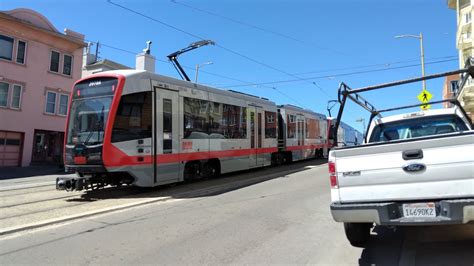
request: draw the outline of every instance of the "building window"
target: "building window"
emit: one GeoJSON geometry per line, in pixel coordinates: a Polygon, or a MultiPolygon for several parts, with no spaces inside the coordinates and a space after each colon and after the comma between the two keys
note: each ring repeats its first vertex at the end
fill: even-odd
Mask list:
{"type": "Polygon", "coordinates": [[[466,41],[470,39],[471,37],[471,33],[472,32],[468,31],[466,32],[461,36],[463,36],[463,40],[466,41]]]}
{"type": "Polygon", "coordinates": [[[4,82],[0,82],[0,107],[7,107],[8,99],[9,84],[4,82]]]}
{"type": "Polygon", "coordinates": [[[61,94],[59,100],[59,109],[58,114],[61,115],[65,115],[67,114],[67,110],[68,104],[69,96],[65,94],[61,94]]]}
{"type": "Polygon", "coordinates": [[[72,75],[73,57],[73,56],[67,54],[63,54],[57,51],[51,51],[50,61],[50,65],[49,69],[51,72],[58,73],[65,75],[70,76],[72,75]]]}
{"type": "Polygon", "coordinates": [[[16,109],[20,109],[21,103],[22,90],[22,86],[20,85],[14,84],[13,87],[11,103],[10,107],[16,109]]]}
{"type": "Polygon", "coordinates": [[[56,106],[56,99],[57,93],[49,91],[47,92],[46,107],[46,113],[55,114],[56,106]]]}
{"type": "Polygon", "coordinates": [[[60,56],[60,53],[55,51],[51,51],[50,71],[55,72],[59,72],[60,56]]]}
{"type": "Polygon", "coordinates": [[[72,56],[64,54],[63,57],[63,69],[62,73],[65,75],[71,75],[72,63],[72,56]]]}
{"type": "Polygon", "coordinates": [[[12,61],[13,55],[13,51],[14,39],[10,37],[2,35],[0,35],[0,57],[1,59],[5,59],[11,61],[12,61]]]}
{"type": "Polygon", "coordinates": [[[471,13],[469,12],[464,14],[465,22],[467,24],[471,22],[471,13]]]}
{"type": "Polygon", "coordinates": [[[450,92],[453,94],[457,94],[457,93],[459,89],[459,84],[457,80],[454,80],[450,82],[450,92]]]}
{"type": "Polygon", "coordinates": [[[18,41],[17,47],[16,62],[20,64],[24,64],[25,62],[26,46],[26,42],[22,41],[18,41]]]}

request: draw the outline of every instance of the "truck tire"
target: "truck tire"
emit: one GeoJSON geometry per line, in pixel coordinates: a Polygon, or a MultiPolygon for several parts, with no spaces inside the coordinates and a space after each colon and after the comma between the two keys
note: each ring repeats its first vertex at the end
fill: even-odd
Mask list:
{"type": "Polygon", "coordinates": [[[344,223],[344,227],[346,236],[352,246],[359,247],[365,247],[365,246],[369,239],[370,235],[370,230],[372,226],[372,224],[368,223],[344,223]]]}

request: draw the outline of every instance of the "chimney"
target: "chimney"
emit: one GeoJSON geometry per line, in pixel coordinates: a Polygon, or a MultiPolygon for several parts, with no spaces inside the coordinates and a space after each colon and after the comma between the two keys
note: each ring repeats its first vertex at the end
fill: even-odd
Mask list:
{"type": "Polygon", "coordinates": [[[145,70],[154,73],[155,71],[155,63],[156,59],[155,57],[151,55],[151,41],[147,41],[147,46],[143,51],[142,53],[136,55],[136,69],[139,70],[145,70]]]}
{"type": "Polygon", "coordinates": [[[83,61],[83,67],[94,63],[97,61],[96,55],[95,55],[91,53],[91,49],[92,43],[90,42],[88,42],[86,47],[84,48],[83,61]]]}

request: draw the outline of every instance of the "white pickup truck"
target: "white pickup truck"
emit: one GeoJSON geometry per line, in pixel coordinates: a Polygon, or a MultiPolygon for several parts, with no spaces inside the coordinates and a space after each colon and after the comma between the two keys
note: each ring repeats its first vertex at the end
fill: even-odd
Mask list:
{"type": "Polygon", "coordinates": [[[410,113],[373,119],[368,129],[365,143],[359,146],[336,148],[330,151],[328,160],[331,190],[331,213],[335,221],[344,223],[345,234],[353,246],[364,246],[370,235],[370,231],[374,224],[385,226],[463,224],[474,221],[474,133],[471,122],[461,107],[456,106],[451,108],[410,113]]]}

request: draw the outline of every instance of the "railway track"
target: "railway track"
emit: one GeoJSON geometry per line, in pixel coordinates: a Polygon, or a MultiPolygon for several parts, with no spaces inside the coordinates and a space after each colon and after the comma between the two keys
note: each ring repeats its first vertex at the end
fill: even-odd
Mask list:
{"type": "Polygon", "coordinates": [[[248,171],[225,175],[221,178],[171,185],[155,188],[119,187],[121,188],[109,187],[94,191],[69,192],[55,191],[55,176],[26,180],[0,180],[0,228],[4,229],[66,217],[70,217],[121,206],[133,205],[139,202],[170,199],[175,197],[180,198],[185,194],[191,191],[201,191],[238,181],[270,174],[277,176],[281,173],[292,171],[301,171],[325,162],[312,160],[279,167],[266,168],[255,171],[248,171]]]}

